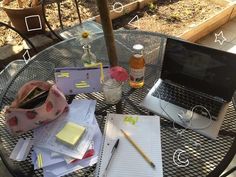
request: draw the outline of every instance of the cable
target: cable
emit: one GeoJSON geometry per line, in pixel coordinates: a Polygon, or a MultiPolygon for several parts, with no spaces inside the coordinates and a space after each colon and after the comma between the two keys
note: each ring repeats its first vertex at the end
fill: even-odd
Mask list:
{"type": "Polygon", "coordinates": [[[208,110],[208,109],[201,105],[196,105],[192,108],[191,112],[190,121],[190,128],[193,130],[202,130],[206,129],[211,126],[213,122],[212,117],[209,111],[208,110]],[[196,128],[191,127],[192,123],[192,121],[194,113],[194,109],[198,108],[197,107],[203,108],[207,113],[210,119],[209,118],[209,123],[205,126],[204,127],[196,128]]]}
{"type": "MultiPolygon", "coordinates": [[[[208,110],[208,109],[201,105],[195,105],[191,110],[191,115],[189,120],[189,124],[190,126],[185,127],[186,129],[197,130],[202,130],[206,129],[212,125],[212,117],[209,111],[208,110]],[[208,120],[210,120],[208,124],[203,127],[198,128],[194,128],[192,127],[192,123],[194,112],[195,109],[199,107],[202,108],[207,112],[207,113],[210,119],[208,120]]],[[[166,111],[162,106],[161,101],[162,103],[162,100],[160,96],[160,93],[156,90],[155,92],[157,93],[159,98],[160,98],[160,106],[162,110],[168,117],[169,118],[174,122],[175,122],[174,120],[166,111]]],[[[178,114],[177,112],[177,116],[182,123],[186,125],[186,120],[183,120],[183,116],[180,116],[179,112],[178,114]]],[[[177,128],[173,125],[173,126],[175,129],[177,128]]]]}
{"type": "Polygon", "coordinates": [[[156,93],[158,93],[158,97],[160,98],[160,106],[161,108],[168,117],[168,118],[172,120],[173,127],[176,132],[176,133],[179,138],[182,134],[183,132],[184,134],[185,128],[184,130],[180,130],[180,132],[175,126],[175,122],[173,118],[168,114],[162,106],[161,102],[162,102],[160,95],[160,94],[156,89],[156,93]]]}
{"type": "MultiPolygon", "coordinates": [[[[201,105],[195,105],[191,110],[191,112],[190,119],[186,121],[186,117],[184,120],[184,117],[179,113],[177,113],[177,116],[181,122],[185,125],[183,130],[178,130],[175,126],[175,121],[166,111],[163,107],[161,103],[162,103],[162,100],[159,92],[156,90],[155,92],[157,93],[159,98],[160,98],[160,106],[163,112],[167,115],[170,120],[172,120],[173,126],[174,129],[177,135],[177,137],[181,137],[183,134],[187,129],[196,130],[202,130],[206,129],[212,125],[212,117],[208,109],[201,105]],[[203,108],[207,113],[210,119],[208,124],[202,127],[194,128],[192,127],[192,123],[194,112],[194,110],[198,107],[203,108]],[[186,126],[187,121],[189,124],[186,126]]],[[[196,142],[191,139],[187,137],[188,141],[189,141],[198,149],[200,149],[201,145],[197,142],[196,142]]],[[[184,111],[183,114],[185,114],[184,111]]]]}

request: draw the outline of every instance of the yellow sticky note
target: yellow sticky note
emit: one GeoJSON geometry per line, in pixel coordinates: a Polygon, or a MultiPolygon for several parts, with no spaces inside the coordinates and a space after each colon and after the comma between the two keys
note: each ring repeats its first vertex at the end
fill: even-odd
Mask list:
{"type": "Polygon", "coordinates": [[[40,152],[37,157],[38,165],[39,168],[42,168],[43,167],[43,163],[42,154],[40,152]]]}
{"type": "Polygon", "coordinates": [[[60,73],[56,76],[61,78],[64,77],[68,77],[66,78],[70,77],[70,73],[62,72],[60,73]]]}
{"type": "Polygon", "coordinates": [[[139,118],[137,117],[133,118],[135,117],[129,116],[125,116],[123,120],[125,123],[131,123],[129,124],[135,125],[137,122],[139,118]]]}
{"type": "Polygon", "coordinates": [[[86,129],[86,128],[82,126],[72,122],[68,122],[61,131],[56,134],[57,141],[58,140],[62,142],[62,143],[67,144],[72,146],[76,145],[76,144],[82,136],[84,133],[86,129]]]}
{"type": "Polygon", "coordinates": [[[88,64],[86,64],[84,66],[89,68],[90,67],[100,66],[100,73],[101,71],[100,75],[101,73],[100,77],[100,81],[103,82],[104,80],[104,75],[103,68],[103,64],[100,62],[96,63],[88,64]]]}
{"type": "Polygon", "coordinates": [[[87,88],[91,86],[85,81],[81,81],[80,83],[76,83],[75,86],[77,88],[87,88]]]}

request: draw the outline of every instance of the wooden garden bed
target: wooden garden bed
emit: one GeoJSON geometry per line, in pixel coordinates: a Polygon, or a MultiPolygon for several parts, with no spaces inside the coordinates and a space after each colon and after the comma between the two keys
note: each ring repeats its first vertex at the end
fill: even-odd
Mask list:
{"type": "Polygon", "coordinates": [[[194,42],[210,33],[216,29],[223,25],[235,17],[236,17],[236,5],[235,3],[231,3],[227,1],[221,0],[211,0],[217,3],[221,3],[226,8],[223,8],[220,12],[194,27],[186,31],[181,35],[178,37],[194,42]]]}
{"type": "MultiPolygon", "coordinates": [[[[224,24],[236,16],[236,11],[235,4],[231,3],[226,0],[209,0],[203,1],[201,0],[192,2],[191,0],[184,0],[180,1],[176,0],[168,1],[168,3],[164,0],[154,1],[158,3],[151,3],[155,0],[139,0],[123,6],[123,9],[121,13],[121,7],[111,11],[110,15],[113,22],[113,28],[119,28],[127,25],[133,17],[140,17],[134,21],[130,24],[137,27],[141,30],[148,31],[159,32],[171,35],[178,36],[184,39],[194,42],[208,34],[224,24]],[[183,9],[177,9],[182,6],[183,9]],[[156,28],[152,27],[156,25],[156,28]],[[170,13],[173,11],[173,14],[170,13]]],[[[95,16],[95,21],[100,22],[100,15],[95,16]]]]}

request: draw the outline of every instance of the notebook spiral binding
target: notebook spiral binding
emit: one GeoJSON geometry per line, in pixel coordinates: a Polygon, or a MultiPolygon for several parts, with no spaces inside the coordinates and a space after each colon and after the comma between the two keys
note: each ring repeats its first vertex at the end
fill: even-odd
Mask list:
{"type": "Polygon", "coordinates": [[[95,177],[99,177],[100,173],[100,166],[102,161],[103,151],[104,146],[105,142],[105,137],[107,129],[107,126],[108,122],[107,124],[108,119],[106,115],[104,118],[105,118],[105,125],[104,129],[103,140],[101,144],[99,156],[99,160],[96,167],[95,173],[95,177]]]}

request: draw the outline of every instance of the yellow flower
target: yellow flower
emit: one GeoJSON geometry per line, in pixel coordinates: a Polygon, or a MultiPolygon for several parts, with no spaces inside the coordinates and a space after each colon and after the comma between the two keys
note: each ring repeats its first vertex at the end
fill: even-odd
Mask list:
{"type": "Polygon", "coordinates": [[[93,33],[92,33],[89,31],[85,31],[81,32],[81,34],[80,41],[81,45],[87,45],[91,42],[93,37],[93,33]]]}
{"type": "Polygon", "coordinates": [[[89,36],[89,32],[88,31],[84,31],[82,34],[82,38],[88,38],[89,36]]]}

